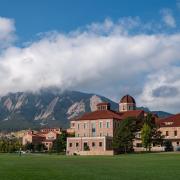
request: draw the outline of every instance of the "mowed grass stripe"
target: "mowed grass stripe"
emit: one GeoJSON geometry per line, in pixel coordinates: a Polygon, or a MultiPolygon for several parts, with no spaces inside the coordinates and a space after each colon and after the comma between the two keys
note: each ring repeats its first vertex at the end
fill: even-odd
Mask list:
{"type": "Polygon", "coordinates": [[[172,180],[173,178],[178,179],[180,176],[180,154],[174,154],[133,154],[129,155],[109,156],[84,156],[71,156],[71,157],[56,155],[46,155],[36,154],[19,156],[14,154],[0,154],[0,180],[54,180],[58,179],[67,180],[88,180],[92,179],[103,180],[114,180],[118,179],[127,180],[137,180],[141,179],[152,180],[158,179],[159,180],[172,180]]]}

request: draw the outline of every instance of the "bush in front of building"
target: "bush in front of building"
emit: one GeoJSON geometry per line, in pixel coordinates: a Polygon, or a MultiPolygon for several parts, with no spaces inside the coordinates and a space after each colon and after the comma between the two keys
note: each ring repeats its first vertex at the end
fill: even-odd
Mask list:
{"type": "Polygon", "coordinates": [[[45,148],[46,149],[44,145],[45,144],[40,143],[34,144],[31,143],[27,143],[23,148],[23,150],[31,152],[44,152],[45,148]]]}
{"type": "Polygon", "coordinates": [[[172,142],[169,140],[165,140],[163,144],[165,148],[165,150],[166,152],[173,151],[173,149],[172,142]]]}

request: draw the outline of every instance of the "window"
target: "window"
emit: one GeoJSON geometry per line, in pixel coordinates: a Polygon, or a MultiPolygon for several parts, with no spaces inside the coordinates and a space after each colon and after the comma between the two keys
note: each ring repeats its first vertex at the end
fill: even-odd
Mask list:
{"type": "Polygon", "coordinates": [[[100,138],[102,135],[102,133],[100,133],[100,138]]]}
{"type": "Polygon", "coordinates": [[[84,137],[86,137],[86,134],[84,132],[84,137]]]}
{"type": "Polygon", "coordinates": [[[69,143],[69,147],[72,147],[72,143],[69,143]]]}
{"type": "Polygon", "coordinates": [[[102,142],[99,142],[99,147],[102,147],[102,142]]]}
{"type": "Polygon", "coordinates": [[[99,122],[99,128],[102,128],[102,122],[99,122]]]}
{"type": "Polygon", "coordinates": [[[84,122],[84,130],[86,128],[86,124],[84,122]]]}
{"type": "Polygon", "coordinates": [[[142,143],[138,143],[137,142],[136,147],[142,147],[142,143]]]}
{"type": "Polygon", "coordinates": [[[80,146],[79,145],[79,143],[76,143],[76,147],[80,146]]]}
{"type": "Polygon", "coordinates": [[[108,120],[106,123],[106,128],[109,128],[110,126],[110,122],[108,120]]]}
{"type": "Polygon", "coordinates": [[[92,147],[95,147],[95,142],[92,142],[92,147]]]}
{"type": "Polygon", "coordinates": [[[179,146],[179,142],[175,143],[178,145],[176,146],[179,146]]]}
{"type": "Polygon", "coordinates": [[[92,122],[91,124],[92,128],[96,128],[96,122],[92,122]]]}
{"type": "Polygon", "coordinates": [[[169,132],[167,130],[166,132],[166,136],[169,136],[169,132]]]}
{"type": "Polygon", "coordinates": [[[177,136],[177,130],[174,131],[174,136],[177,136]]]}
{"type": "Polygon", "coordinates": [[[78,124],[78,131],[80,127],[80,124],[78,124]]]}
{"type": "Polygon", "coordinates": [[[94,123],[91,123],[91,128],[92,126],[91,132],[92,130],[92,136],[95,137],[96,135],[96,122],[92,122],[94,123]]]}
{"type": "Polygon", "coordinates": [[[86,151],[90,150],[87,142],[84,142],[84,151],[86,151]]]}

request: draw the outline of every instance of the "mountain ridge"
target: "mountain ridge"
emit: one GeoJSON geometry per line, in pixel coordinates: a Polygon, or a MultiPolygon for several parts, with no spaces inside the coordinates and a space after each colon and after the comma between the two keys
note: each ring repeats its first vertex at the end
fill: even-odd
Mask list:
{"type": "MultiPolygon", "coordinates": [[[[68,91],[60,92],[52,90],[43,90],[37,93],[25,92],[10,93],[4,96],[0,97],[0,131],[12,131],[25,129],[32,128],[51,127],[60,126],[64,128],[68,128],[70,119],[77,117],[84,113],[96,110],[96,104],[103,101],[111,103],[111,108],[114,110],[118,110],[118,104],[107,98],[103,96],[98,95],[91,93],[85,93],[77,91],[68,91]]],[[[171,115],[170,113],[157,111],[156,113],[166,117],[166,116],[171,115]]],[[[141,107],[137,109],[142,109],[149,112],[148,108],[141,107]]]]}

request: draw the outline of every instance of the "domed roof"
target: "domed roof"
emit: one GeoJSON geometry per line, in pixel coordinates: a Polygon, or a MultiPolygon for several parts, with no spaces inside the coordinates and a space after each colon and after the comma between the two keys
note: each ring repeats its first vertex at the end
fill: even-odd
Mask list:
{"type": "Polygon", "coordinates": [[[120,101],[120,103],[134,103],[135,104],[136,103],[134,98],[133,97],[129,95],[125,95],[125,97],[124,95],[120,101]]]}

